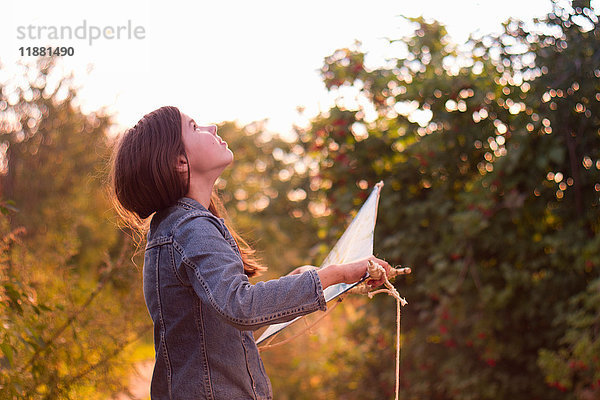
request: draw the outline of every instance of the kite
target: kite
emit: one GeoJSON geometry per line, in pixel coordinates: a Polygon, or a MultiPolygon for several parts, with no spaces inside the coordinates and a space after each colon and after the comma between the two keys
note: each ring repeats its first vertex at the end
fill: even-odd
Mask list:
{"type": "MultiPolygon", "coordinates": [[[[373,254],[373,242],[379,199],[383,181],[380,181],[375,185],[367,199],[341,237],[327,256],[319,268],[334,264],[345,264],[369,257],[373,254]]],[[[398,399],[399,381],[400,315],[400,306],[408,303],[402,298],[388,279],[394,276],[411,273],[410,268],[392,269],[390,274],[386,275],[385,269],[378,264],[369,261],[368,271],[362,279],[352,284],[341,283],[327,287],[324,291],[325,302],[338,298],[334,306],[329,308],[313,325],[307,326],[307,330],[316,324],[332,310],[339,302],[345,294],[350,293],[367,294],[370,298],[377,293],[386,293],[396,298],[397,302],[396,383],[396,399],[398,399]],[[385,275],[385,289],[370,291],[366,281],[370,278],[377,280],[385,275]]],[[[270,339],[265,345],[258,347],[261,351],[268,348],[283,344],[299,336],[302,332],[282,342],[273,345],[269,344],[277,334],[286,327],[304,317],[298,317],[291,321],[272,325],[265,330],[256,342],[258,344],[270,339]]]]}

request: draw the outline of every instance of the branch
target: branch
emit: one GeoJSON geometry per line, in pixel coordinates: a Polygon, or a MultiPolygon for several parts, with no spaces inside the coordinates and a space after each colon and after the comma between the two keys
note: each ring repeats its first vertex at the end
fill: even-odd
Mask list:
{"type": "MultiPolygon", "coordinates": [[[[105,286],[109,279],[113,274],[115,270],[114,265],[108,254],[105,254],[105,261],[106,269],[103,276],[94,290],[79,309],[71,314],[65,322],[58,328],[54,332],[49,339],[45,340],[43,345],[37,348],[29,359],[19,370],[20,373],[31,366],[38,356],[49,349],[54,341],[70,326],[74,323],[78,315],[85,311],[92,302],[105,286]]],[[[124,243],[119,256],[117,265],[123,265],[128,242],[128,238],[124,243]]]]}

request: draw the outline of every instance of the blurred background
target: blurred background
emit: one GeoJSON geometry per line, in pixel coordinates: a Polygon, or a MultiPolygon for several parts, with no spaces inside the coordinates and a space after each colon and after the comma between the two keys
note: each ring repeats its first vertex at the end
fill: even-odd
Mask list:
{"type": "MultiPolygon", "coordinates": [[[[191,5],[178,2],[83,3],[65,0],[49,4],[40,1],[8,2],[0,35],[0,121],[0,399],[148,399],[153,360],[152,325],[144,303],[141,282],[144,243],[119,223],[106,192],[110,153],[117,136],[151,110],[172,104],[201,123],[216,123],[236,158],[217,183],[235,227],[258,251],[270,271],[253,281],[276,278],[303,264],[319,265],[378,180],[384,180],[374,241],[374,254],[396,265],[411,266],[413,273],[394,282],[409,304],[402,309],[400,399],[599,399],[600,393],[600,29],[595,1],[424,1],[416,3],[339,1],[286,4],[265,1],[191,5]],[[143,26],[144,39],[97,40],[17,38],[18,26],[80,26],[84,19],[89,26],[143,26]],[[54,57],[21,56],[20,46],[73,46],[74,56],[54,57]]],[[[385,399],[394,397],[396,314],[392,297],[349,297],[312,332],[262,354],[277,399],[385,399]]]]}

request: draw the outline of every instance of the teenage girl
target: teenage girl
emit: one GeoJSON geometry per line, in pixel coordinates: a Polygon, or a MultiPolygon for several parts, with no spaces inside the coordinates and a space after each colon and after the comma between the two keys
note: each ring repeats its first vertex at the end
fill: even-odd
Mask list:
{"type": "MultiPolygon", "coordinates": [[[[252,331],[267,325],[288,321],[298,316],[327,308],[322,290],[333,284],[358,282],[365,274],[370,259],[380,264],[389,272],[390,264],[373,256],[351,263],[327,266],[320,269],[303,266],[280,278],[252,284],[247,279],[265,270],[254,255],[254,250],[226,223],[227,213],[213,185],[222,172],[233,160],[233,153],[219,136],[215,125],[200,126],[190,117],[174,107],[166,106],[145,115],[137,124],[122,135],[114,151],[111,176],[115,206],[122,217],[139,225],[152,216],[147,230],[143,272],[143,282],[145,301],[154,325],[155,364],[151,385],[151,399],[273,399],[272,390],[255,342],[252,331]]],[[[380,286],[384,279],[370,282],[372,286],[380,286]]]]}

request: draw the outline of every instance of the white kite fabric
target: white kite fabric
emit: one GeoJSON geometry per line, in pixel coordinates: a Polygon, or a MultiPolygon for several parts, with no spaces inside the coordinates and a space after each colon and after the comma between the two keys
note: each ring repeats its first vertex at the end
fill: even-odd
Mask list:
{"type": "MultiPolygon", "coordinates": [[[[320,266],[320,269],[332,264],[341,264],[353,262],[373,255],[373,240],[380,192],[383,185],[382,181],[375,185],[371,193],[363,205],[346,230],[320,266]]],[[[324,296],[327,303],[353,287],[360,283],[360,281],[352,284],[342,283],[330,286],[324,290],[324,296]]],[[[298,317],[291,321],[272,325],[267,328],[255,343],[259,344],[302,317],[298,317]]]]}
{"type": "MultiPolygon", "coordinates": [[[[322,268],[332,264],[345,264],[369,257],[373,254],[373,248],[374,230],[376,222],[378,204],[383,181],[375,185],[370,195],[346,230],[320,266],[322,268]]],[[[386,293],[396,299],[396,322],[397,328],[396,337],[396,376],[395,399],[399,399],[400,347],[400,307],[408,303],[402,298],[394,287],[388,280],[394,276],[412,273],[410,268],[391,269],[388,275],[382,266],[369,260],[369,265],[367,273],[360,281],[352,284],[342,283],[330,286],[324,290],[324,297],[327,302],[337,297],[338,301],[311,325],[306,325],[306,330],[308,330],[331,312],[347,293],[365,294],[370,298],[379,293],[386,293]],[[370,291],[366,281],[369,277],[378,281],[381,277],[385,278],[384,288],[370,291]]],[[[279,343],[271,345],[270,343],[278,332],[302,317],[298,317],[292,321],[269,326],[257,341],[257,345],[270,338],[269,342],[258,348],[262,350],[270,348],[286,343],[303,333],[302,332],[279,343]]]]}

